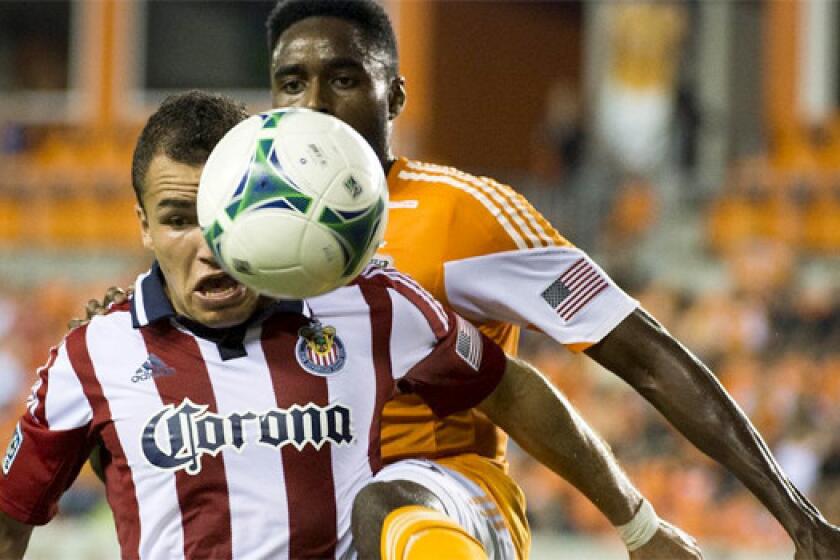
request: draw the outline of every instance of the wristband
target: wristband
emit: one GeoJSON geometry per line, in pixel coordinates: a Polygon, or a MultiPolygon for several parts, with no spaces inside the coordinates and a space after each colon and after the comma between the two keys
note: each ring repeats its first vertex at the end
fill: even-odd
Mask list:
{"type": "Polygon", "coordinates": [[[659,528],[660,521],[653,507],[648,500],[643,498],[641,505],[631,520],[627,523],[616,527],[617,531],[627,547],[628,551],[634,551],[647,543],[653,536],[659,528]]]}

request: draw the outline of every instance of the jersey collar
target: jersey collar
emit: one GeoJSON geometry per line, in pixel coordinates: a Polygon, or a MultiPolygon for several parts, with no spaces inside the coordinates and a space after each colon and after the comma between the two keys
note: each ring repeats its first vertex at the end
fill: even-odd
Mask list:
{"type": "MultiPolygon", "coordinates": [[[[183,317],[178,316],[167,296],[165,290],[165,280],[158,263],[154,262],[150,270],[138,276],[134,286],[134,294],[131,300],[130,307],[133,328],[140,328],[165,319],[178,319],[179,323],[198,330],[214,330],[183,317]]],[[[271,306],[258,312],[245,323],[252,324],[258,322],[276,313],[296,313],[310,316],[311,312],[305,302],[301,300],[277,300],[271,306]]]]}

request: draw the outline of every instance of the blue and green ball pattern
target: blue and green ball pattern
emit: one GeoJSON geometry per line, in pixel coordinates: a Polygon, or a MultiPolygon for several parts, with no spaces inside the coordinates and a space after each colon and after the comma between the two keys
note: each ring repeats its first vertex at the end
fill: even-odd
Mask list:
{"type": "MultiPolygon", "coordinates": [[[[267,208],[279,208],[305,215],[313,205],[314,199],[300,190],[289,176],[284,173],[273,147],[274,139],[259,139],[251,162],[224,211],[232,221],[245,214],[267,208]]],[[[386,206],[381,198],[374,205],[361,211],[343,211],[326,207],[322,208],[317,221],[332,232],[342,249],[345,264],[343,273],[344,277],[356,271],[383,218],[386,206]]],[[[224,262],[221,253],[221,244],[224,228],[217,219],[204,233],[205,239],[212,250],[218,262],[224,262]]],[[[263,114],[263,129],[275,128],[284,113],[263,114]]]]}

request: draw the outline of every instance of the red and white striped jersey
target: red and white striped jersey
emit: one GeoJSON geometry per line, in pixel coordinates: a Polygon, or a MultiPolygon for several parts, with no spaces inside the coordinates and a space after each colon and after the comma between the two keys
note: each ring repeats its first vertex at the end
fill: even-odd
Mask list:
{"type": "Polygon", "coordinates": [[[497,386],[504,369],[504,353],[474,327],[439,304],[411,280],[389,269],[370,268],[350,286],[304,302],[279,302],[238,329],[214,330],[177,318],[164,293],[158,267],[138,279],[133,300],[69,333],[42,369],[1,467],[0,509],[21,522],[43,525],[55,515],[58,499],[74,479],[96,443],[104,447],[107,496],[113,510],[123,558],[152,559],[195,558],[340,558],[350,553],[350,516],[354,496],[380,467],[379,413],[396,388],[419,395],[441,416],[477,405],[497,386]]]}

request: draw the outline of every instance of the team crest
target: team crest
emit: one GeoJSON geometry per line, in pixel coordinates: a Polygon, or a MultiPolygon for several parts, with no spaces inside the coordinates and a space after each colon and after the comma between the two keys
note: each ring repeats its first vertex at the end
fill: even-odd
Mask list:
{"type": "Polygon", "coordinates": [[[336,333],[336,329],[331,326],[323,326],[316,320],[298,330],[299,338],[296,348],[296,356],[299,363],[304,369],[311,373],[324,376],[333,374],[342,369],[346,360],[346,351],[343,343],[336,333]]]}

